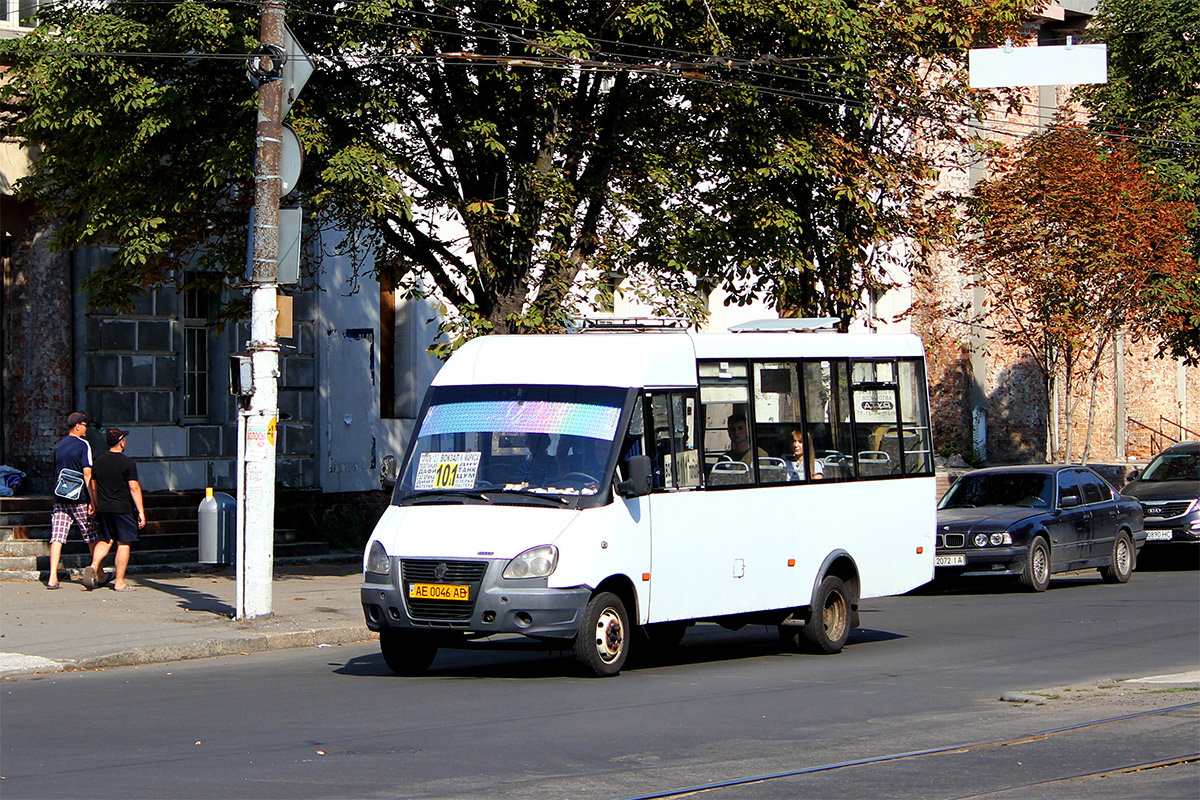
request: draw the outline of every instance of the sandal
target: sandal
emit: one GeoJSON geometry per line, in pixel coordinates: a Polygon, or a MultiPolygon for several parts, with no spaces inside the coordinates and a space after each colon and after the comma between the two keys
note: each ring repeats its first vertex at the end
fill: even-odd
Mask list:
{"type": "Polygon", "coordinates": [[[52,584],[48,583],[46,585],[46,589],[51,590],[56,590],[60,588],[61,584],[57,583],[52,584]]]}
{"type": "Polygon", "coordinates": [[[90,591],[96,588],[96,579],[95,572],[92,566],[89,566],[84,569],[82,576],[81,581],[85,588],[90,591]]]}
{"type": "Polygon", "coordinates": [[[112,590],[119,592],[131,592],[136,591],[136,587],[131,586],[127,585],[123,587],[118,587],[114,585],[112,590]]]}
{"type": "Polygon", "coordinates": [[[100,588],[106,585],[113,580],[113,575],[101,569],[96,575],[95,584],[95,588],[100,588]]]}

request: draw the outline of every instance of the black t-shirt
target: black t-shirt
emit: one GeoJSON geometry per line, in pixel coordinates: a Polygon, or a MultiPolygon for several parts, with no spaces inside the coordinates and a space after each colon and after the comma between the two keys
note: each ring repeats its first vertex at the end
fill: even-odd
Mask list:
{"type": "Polygon", "coordinates": [[[129,481],[138,479],[136,463],[124,454],[110,451],[102,454],[96,458],[92,468],[97,492],[96,507],[97,513],[120,513],[135,514],[136,510],[129,487],[129,481]]]}

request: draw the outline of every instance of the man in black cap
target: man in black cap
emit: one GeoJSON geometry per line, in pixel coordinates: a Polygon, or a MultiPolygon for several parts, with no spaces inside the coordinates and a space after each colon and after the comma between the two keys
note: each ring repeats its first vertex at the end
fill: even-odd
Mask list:
{"type": "Polygon", "coordinates": [[[142,494],[138,480],[136,463],[124,454],[128,432],[114,428],[104,432],[109,451],[97,457],[93,469],[96,492],[96,518],[99,541],[94,549],[92,564],[84,570],[83,583],[90,590],[105,584],[103,561],[116,540],[114,591],[135,591],[124,579],[129,562],[132,543],[138,540],[138,531],[146,526],[142,494]]]}
{"type": "Polygon", "coordinates": [[[54,453],[54,474],[56,481],[62,469],[68,469],[82,474],[84,486],[77,498],[72,500],[55,495],[51,517],[50,565],[46,588],[59,589],[58,573],[62,550],[73,522],[79,527],[83,540],[94,555],[97,540],[94,518],[92,471],[92,452],[85,437],[90,422],[84,413],[76,411],[68,416],[66,423],[68,435],[57,443],[54,453]]]}

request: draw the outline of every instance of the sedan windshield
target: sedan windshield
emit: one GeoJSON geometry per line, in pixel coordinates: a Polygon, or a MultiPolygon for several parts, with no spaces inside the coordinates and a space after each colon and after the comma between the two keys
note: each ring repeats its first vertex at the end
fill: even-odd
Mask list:
{"type": "Polygon", "coordinates": [[[964,475],[946,495],[938,507],[943,509],[986,506],[1016,506],[1050,508],[1053,494],[1053,475],[1046,473],[1024,472],[982,473],[964,475]]]}
{"type": "Polygon", "coordinates": [[[434,387],[412,451],[398,481],[394,502],[429,494],[486,499],[487,492],[514,492],[566,496],[596,495],[607,485],[617,429],[627,390],[599,387],[525,386],[475,386],[467,387],[434,387]]]}
{"type": "Polygon", "coordinates": [[[1200,453],[1181,453],[1163,453],[1154,459],[1141,477],[1140,481],[1193,481],[1200,480],[1200,453]]]}

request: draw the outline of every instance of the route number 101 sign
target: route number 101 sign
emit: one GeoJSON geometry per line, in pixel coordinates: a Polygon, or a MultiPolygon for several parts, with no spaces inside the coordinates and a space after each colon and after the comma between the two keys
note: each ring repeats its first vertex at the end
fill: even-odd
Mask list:
{"type": "Polygon", "coordinates": [[[418,490],[441,489],[469,489],[475,486],[481,455],[480,451],[474,452],[438,452],[421,454],[413,488],[418,490]]]}

